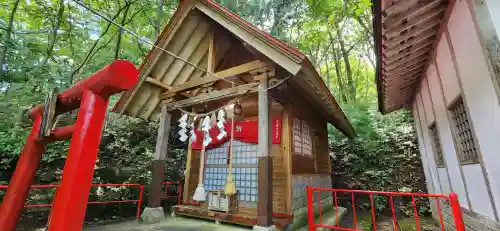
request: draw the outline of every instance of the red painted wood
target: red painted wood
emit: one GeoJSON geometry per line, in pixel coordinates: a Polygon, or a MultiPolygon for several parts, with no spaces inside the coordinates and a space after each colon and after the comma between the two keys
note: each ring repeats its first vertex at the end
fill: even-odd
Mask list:
{"type": "MultiPolygon", "coordinates": [[[[118,200],[110,201],[91,201],[87,203],[89,204],[101,204],[124,203],[137,203],[137,209],[136,220],[139,220],[143,196],[144,188],[144,186],[139,184],[93,184],[90,186],[95,187],[139,187],[139,192],[138,199],[136,200],[122,200],[116,201],[118,200]]],[[[53,205],[51,204],[28,204],[23,206],[25,207],[23,208],[33,208],[46,207],[50,207],[53,205]]],[[[52,185],[33,185],[32,184],[31,189],[52,188],[58,188],[59,186],[60,185],[56,185],[50,184],[52,185]]],[[[8,185],[0,185],[0,190],[7,189],[8,185]]]]}
{"type": "Polygon", "coordinates": [[[80,230],[82,225],[93,173],[94,163],[96,158],[107,107],[109,96],[133,87],[138,82],[138,71],[131,62],[123,60],[117,60],[86,79],[79,82],[59,95],[56,107],[56,114],[60,114],[77,108],[81,106],[76,125],[55,129],[48,138],[39,139],[38,134],[44,107],[43,103],[30,110],[30,117],[35,121],[23,150],[0,209],[0,231],[14,231],[32,183],[34,175],[39,165],[40,159],[45,149],[45,143],[54,141],[68,139],[72,134],[72,140],[63,176],[63,183],[60,189],[55,201],[58,205],[55,213],[51,213],[58,219],[52,220],[55,225],[53,230],[80,230]],[[65,226],[80,227],[76,229],[70,228],[66,229],[65,226]],[[69,200],[72,195],[76,197],[69,200]],[[67,215],[71,218],[66,219],[67,215]]]}
{"type": "Polygon", "coordinates": [[[39,166],[41,157],[45,149],[45,145],[37,140],[41,122],[41,116],[37,116],[34,121],[30,134],[28,135],[26,143],[21,153],[18,163],[0,207],[0,230],[5,231],[15,231],[17,223],[24,206],[25,201],[28,195],[36,171],[39,166]]]}
{"type": "MultiPolygon", "coordinates": [[[[80,106],[82,95],[85,90],[88,90],[106,99],[112,95],[131,88],[138,82],[138,71],[132,63],[126,60],[115,60],[115,61],[92,75],[81,81],[80,81],[70,88],[58,95],[58,103],[56,107],[56,114],[60,114],[66,112],[76,109],[80,106]]],[[[30,117],[33,118],[38,114],[42,115],[43,109],[43,103],[30,110],[30,117]]]]}
{"type": "Polygon", "coordinates": [[[453,193],[450,193],[449,196],[450,201],[450,205],[452,209],[452,212],[454,219],[455,226],[457,231],[465,231],[465,226],[463,220],[461,207],[459,202],[457,194],[453,193]]]}
{"type": "Polygon", "coordinates": [[[49,220],[49,231],[58,231],[81,230],[83,223],[93,176],[95,163],[97,156],[100,141],[108,104],[108,99],[101,96],[87,89],[83,94],[81,105],[70,146],[62,177],[61,186],[57,189],[49,220]]]}

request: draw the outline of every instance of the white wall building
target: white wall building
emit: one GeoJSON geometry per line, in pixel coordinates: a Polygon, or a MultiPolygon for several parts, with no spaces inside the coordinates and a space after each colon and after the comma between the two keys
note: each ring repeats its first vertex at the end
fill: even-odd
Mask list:
{"type": "Polygon", "coordinates": [[[458,195],[464,214],[464,220],[469,230],[500,230],[500,140],[500,43],[498,37],[500,30],[500,0],[475,1],[471,0],[427,1],[410,0],[406,1],[385,0],[376,2],[374,8],[374,23],[378,62],[377,76],[380,110],[385,114],[405,107],[412,111],[418,135],[420,150],[429,193],[447,193],[454,192],[458,195]]]}

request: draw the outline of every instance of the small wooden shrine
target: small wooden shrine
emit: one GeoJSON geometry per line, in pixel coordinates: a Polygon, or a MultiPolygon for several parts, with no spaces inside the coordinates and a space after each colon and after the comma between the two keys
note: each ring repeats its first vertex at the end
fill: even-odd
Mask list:
{"type": "Polygon", "coordinates": [[[350,138],[355,132],[322,79],[306,56],[256,27],[214,2],[206,1],[183,1],[156,42],[156,46],[149,53],[140,68],[140,82],[131,90],[123,94],[114,108],[115,112],[148,120],[160,120],[158,140],[148,207],[160,207],[159,197],[165,157],[168,146],[168,132],[171,127],[178,126],[182,128],[179,133],[182,140],[189,143],[183,198],[183,205],[176,206],[175,212],[184,215],[264,227],[276,226],[281,229],[292,223],[296,212],[306,206],[305,188],[308,184],[317,187],[331,187],[331,169],[329,157],[327,123],[331,124],[350,138]],[[227,179],[232,179],[235,192],[227,195],[227,179]],[[204,191],[203,196],[199,195],[200,185],[204,191]]]}

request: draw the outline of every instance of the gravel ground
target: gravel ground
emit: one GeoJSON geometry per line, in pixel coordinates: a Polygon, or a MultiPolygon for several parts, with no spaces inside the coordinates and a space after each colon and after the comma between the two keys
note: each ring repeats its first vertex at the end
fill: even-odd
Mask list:
{"type": "Polygon", "coordinates": [[[109,225],[90,227],[84,228],[83,231],[168,231],[215,231],[213,230],[222,231],[246,231],[251,230],[250,228],[228,225],[224,224],[218,225],[213,221],[209,221],[193,219],[179,217],[169,218],[164,222],[153,224],[143,224],[136,221],[130,221],[109,225]]]}

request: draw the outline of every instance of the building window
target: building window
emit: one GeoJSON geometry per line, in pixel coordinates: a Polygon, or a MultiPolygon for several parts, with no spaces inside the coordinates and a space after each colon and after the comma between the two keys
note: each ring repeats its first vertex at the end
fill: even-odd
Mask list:
{"type": "Polygon", "coordinates": [[[438,168],[446,167],[445,166],[443,154],[443,153],[439,137],[439,135],[436,124],[434,122],[429,128],[431,139],[432,144],[436,162],[438,168]]]}
{"type": "Polygon", "coordinates": [[[453,131],[459,157],[462,164],[467,164],[478,163],[478,148],[476,143],[471,125],[470,119],[466,110],[463,99],[459,98],[449,109],[451,114],[453,125],[453,131]]]}
{"type": "Polygon", "coordinates": [[[298,119],[299,118],[294,118],[293,123],[293,143],[294,153],[312,156],[312,131],[309,125],[306,121],[298,119]]]}
{"type": "MultiPolygon", "coordinates": [[[[257,153],[258,145],[256,144],[233,140],[233,158],[232,160],[233,166],[232,170],[233,174],[239,201],[247,202],[247,206],[253,206],[249,203],[257,202],[258,197],[257,193],[258,171],[257,153]]],[[[204,180],[205,191],[212,190],[224,189],[228,172],[229,141],[218,147],[206,150],[206,162],[204,180]]]]}

